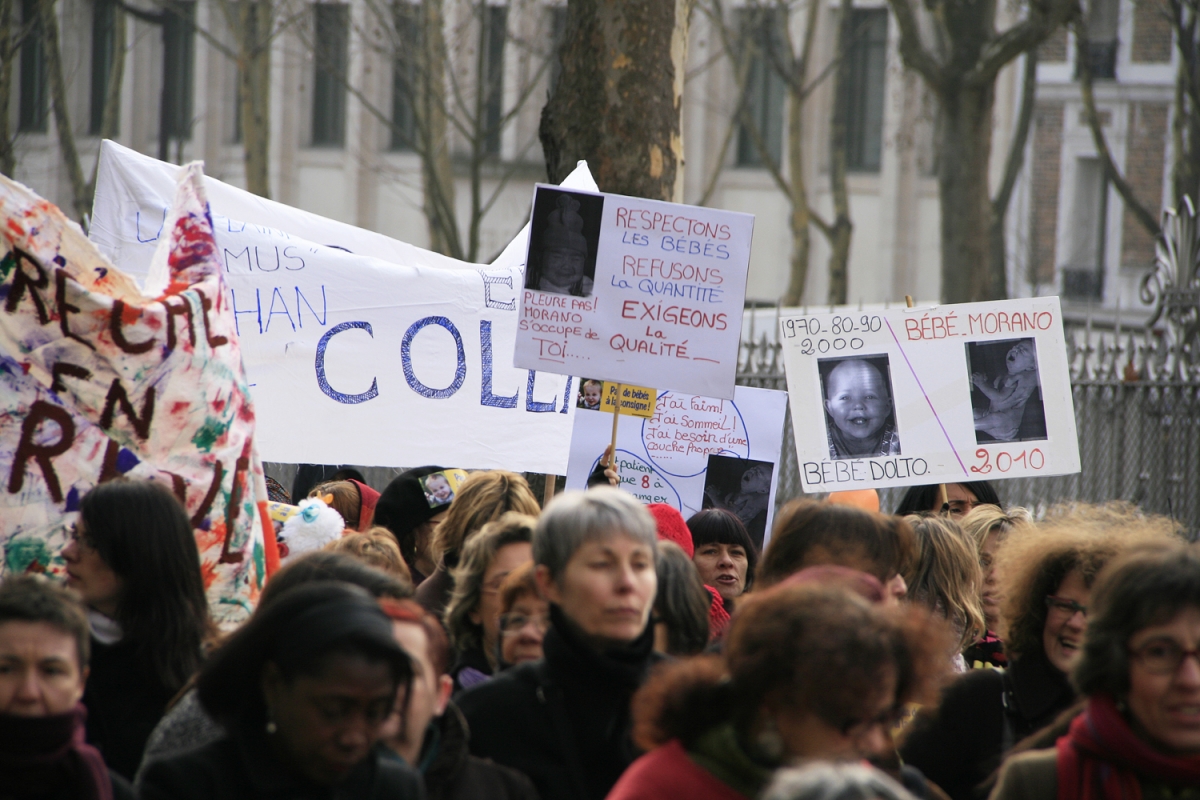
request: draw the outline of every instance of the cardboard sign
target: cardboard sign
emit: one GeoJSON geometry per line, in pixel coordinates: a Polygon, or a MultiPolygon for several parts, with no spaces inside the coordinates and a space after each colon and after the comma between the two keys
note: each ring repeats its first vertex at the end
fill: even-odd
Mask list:
{"type": "Polygon", "coordinates": [[[535,188],[514,364],[532,369],[638,383],[726,399],[732,399],[753,223],[752,215],[593,192],[565,191],[560,187],[539,185],[535,188]]]}
{"type": "Polygon", "coordinates": [[[779,319],[802,481],[806,491],[827,491],[1078,473],[1079,454],[1061,312],[1057,297],[854,313],[787,315],[779,319]]]}
{"type": "Polygon", "coordinates": [[[26,188],[0,176],[0,298],[0,478],[0,536],[7,572],[60,572],[67,531],[82,498],[95,484],[123,475],[162,481],[182,501],[195,529],[210,605],[218,623],[236,623],[247,617],[267,572],[277,561],[273,537],[267,534],[266,486],[254,443],[255,414],[244,377],[233,315],[223,292],[221,268],[198,163],[182,169],[175,203],[165,218],[163,239],[155,257],[169,281],[160,296],[144,298],[131,278],[102,257],[74,223],[26,188]]]}
{"type": "MultiPolygon", "coordinates": [[[[258,445],[265,460],[297,463],[343,463],[399,467],[428,463],[565,474],[577,384],[570,377],[510,367],[509,358],[515,343],[525,232],[490,266],[455,261],[388,238],[263,199],[211,180],[218,251],[225,269],[229,303],[241,339],[246,368],[259,417],[258,445]],[[228,209],[254,216],[250,219],[234,217],[228,209]]],[[[140,265],[160,235],[159,222],[175,167],[104,142],[92,229],[104,250],[140,265]]],[[[584,166],[567,181],[594,188],[584,166]]]]}
{"type": "Polygon", "coordinates": [[[610,414],[615,413],[648,418],[653,416],[656,407],[657,393],[655,389],[611,382],[604,382],[591,379],[580,379],[577,407],[581,409],[600,410],[610,414]]]}
{"type": "MultiPolygon", "coordinates": [[[[618,433],[617,462],[622,488],[646,503],[659,502],[678,508],[686,519],[703,508],[723,507],[740,516],[757,546],[767,543],[773,512],[787,396],[785,392],[737,386],[733,401],[667,392],[658,394],[654,416],[638,425],[623,422],[618,433]]],[[[611,439],[611,414],[582,409],[576,416],[566,483],[567,489],[582,489],[611,439]]]]}

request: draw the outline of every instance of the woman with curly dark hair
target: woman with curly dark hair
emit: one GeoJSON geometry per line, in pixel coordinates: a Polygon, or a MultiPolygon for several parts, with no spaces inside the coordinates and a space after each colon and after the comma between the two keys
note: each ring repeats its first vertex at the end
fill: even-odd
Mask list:
{"type": "Polygon", "coordinates": [[[702,656],[675,662],[657,672],[634,698],[634,741],[649,752],[628,768],[607,800],[733,800],[757,797],[767,785],[775,768],[802,759],[854,760],[891,751],[889,727],[905,703],[925,697],[945,666],[946,631],[920,608],[883,608],[839,587],[788,584],[747,597],[731,625],[723,656],[702,656]]]}
{"type": "Polygon", "coordinates": [[[1086,642],[1071,678],[1087,702],[1054,748],[1025,752],[1006,763],[993,796],[996,800],[1116,800],[1120,798],[1196,798],[1200,779],[1200,551],[1196,546],[1176,543],[1139,548],[1115,560],[1096,581],[1092,599],[1092,618],[1086,642]]]}
{"type": "Polygon", "coordinates": [[[1066,678],[1084,641],[1092,586],[1099,571],[1114,557],[1141,543],[1178,541],[1174,523],[1164,518],[1145,517],[1130,507],[1113,504],[1108,506],[1072,506],[1055,509],[1042,524],[1012,530],[997,555],[1001,589],[1001,634],[1012,665],[1004,672],[988,669],[972,670],[946,689],[939,707],[919,714],[901,748],[901,755],[956,800],[970,800],[981,796],[979,785],[998,767],[1004,754],[1017,742],[1046,725],[1075,701],[1075,693],[1066,678]]]}

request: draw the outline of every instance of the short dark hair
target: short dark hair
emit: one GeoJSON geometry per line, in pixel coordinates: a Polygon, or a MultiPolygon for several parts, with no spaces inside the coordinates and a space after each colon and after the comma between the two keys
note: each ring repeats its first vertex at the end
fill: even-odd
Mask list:
{"type": "Polygon", "coordinates": [[[259,608],[273,603],[281,594],[294,587],[317,581],[337,581],[359,586],[376,598],[387,597],[397,599],[410,598],[413,594],[411,584],[366,563],[346,553],[327,551],[313,551],[302,555],[292,560],[269,579],[260,597],[259,608]]]}
{"type": "Polygon", "coordinates": [[[76,593],[50,580],[32,575],[18,575],[6,579],[0,585],[0,625],[12,621],[48,624],[73,638],[76,644],[78,665],[81,671],[87,667],[90,655],[90,631],[85,609],[76,593]]]}
{"type": "Polygon", "coordinates": [[[676,543],[660,540],[657,544],[658,556],[656,565],[657,587],[654,609],[657,621],[667,625],[667,653],[674,656],[694,655],[703,651],[709,640],[709,611],[714,598],[705,587],[693,562],[676,543]]]}
{"type": "Polygon", "coordinates": [[[135,644],[159,681],[173,692],[179,689],[201,664],[203,642],[213,632],[195,535],[183,505],[165,486],[151,481],[120,478],[96,486],[84,496],[79,507],[85,542],[96,550],[105,564],[124,580],[116,615],[126,637],[135,644]]]}
{"type": "MultiPolygon", "coordinates": [[[[910,486],[895,512],[898,517],[929,511],[940,511],[942,504],[940,497],[942,484],[910,486]]],[[[964,487],[972,493],[979,504],[1001,506],[999,496],[988,481],[973,481],[971,482],[951,482],[964,487]]]]}
{"type": "Polygon", "coordinates": [[[1145,628],[1168,622],[1186,608],[1200,608],[1200,545],[1170,542],[1139,547],[1116,558],[1099,576],[1093,589],[1087,634],[1082,653],[1071,677],[1079,692],[1086,695],[1104,693],[1119,698],[1129,691],[1130,656],[1127,648],[1130,638],[1145,628]]]}
{"type": "Polygon", "coordinates": [[[783,507],[777,515],[771,539],[763,555],[758,578],[761,588],[776,584],[804,568],[825,563],[834,563],[868,572],[884,583],[906,570],[916,555],[916,543],[911,527],[901,519],[838,504],[809,500],[794,500],[783,507]]]}
{"type": "Polygon", "coordinates": [[[752,586],[759,557],[759,552],[753,544],[745,525],[735,514],[725,509],[712,508],[699,511],[687,520],[687,526],[691,532],[695,551],[699,550],[701,546],[713,543],[742,546],[746,553],[748,561],[745,590],[749,590],[752,586]]]}
{"type": "Polygon", "coordinates": [[[394,639],[390,620],[367,590],[347,583],[320,581],[291,588],[260,609],[213,654],[201,671],[196,682],[199,701],[212,718],[227,728],[243,724],[254,728],[266,722],[266,706],[260,682],[266,664],[273,663],[287,682],[301,675],[319,675],[330,656],[339,653],[353,653],[375,661],[388,663],[397,689],[408,684],[412,677],[411,660],[394,639]]]}

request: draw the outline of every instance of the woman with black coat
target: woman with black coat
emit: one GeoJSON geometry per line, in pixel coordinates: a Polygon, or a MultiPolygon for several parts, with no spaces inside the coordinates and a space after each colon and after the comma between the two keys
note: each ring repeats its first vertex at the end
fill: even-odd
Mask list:
{"type": "Polygon", "coordinates": [[[410,659],[394,638],[390,620],[365,590],[344,583],[318,582],[293,588],[240,629],[216,652],[199,676],[197,687],[200,704],[227,731],[225,736],[204,746],[151,764],[141,777],[140,800],[259,800],[340,800],[344,798],[386,798],[405,800],[423,797],[419,778],[411,769],[384,754],[379,741],[399,690],[405,692],[413,674],[410,659]]]}
{"type": "Polygon", "coordinates": [[[542,800],[602,800],[626,768],[640,755],[630,737],[630,700],[660,657],[653,652],[653,628],[650,621],[656,590],[656,527],[653,517],[632,497],[615,489],[601,488],[585,492],[567,492],[555,499],[540,518],[532,542],[539,586],[551,604],[551,627],[544,640],[544,659],[522,664],[464,693],[458,702],[471,730],[471,752],[523,772],[532,780],[542,800]]]}

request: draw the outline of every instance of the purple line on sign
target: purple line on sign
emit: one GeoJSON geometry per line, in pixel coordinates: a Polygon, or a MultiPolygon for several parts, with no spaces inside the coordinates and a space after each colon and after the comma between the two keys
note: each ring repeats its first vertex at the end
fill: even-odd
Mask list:
{"type": "Polygon", "coordinates": [[[966,468],[932,403],[924,389],[922,384],[889,322],[885,319],[884,321],[888,328],[909,369],[917,383],[944,435],[965,475],[969,474],[966,468]]]}

